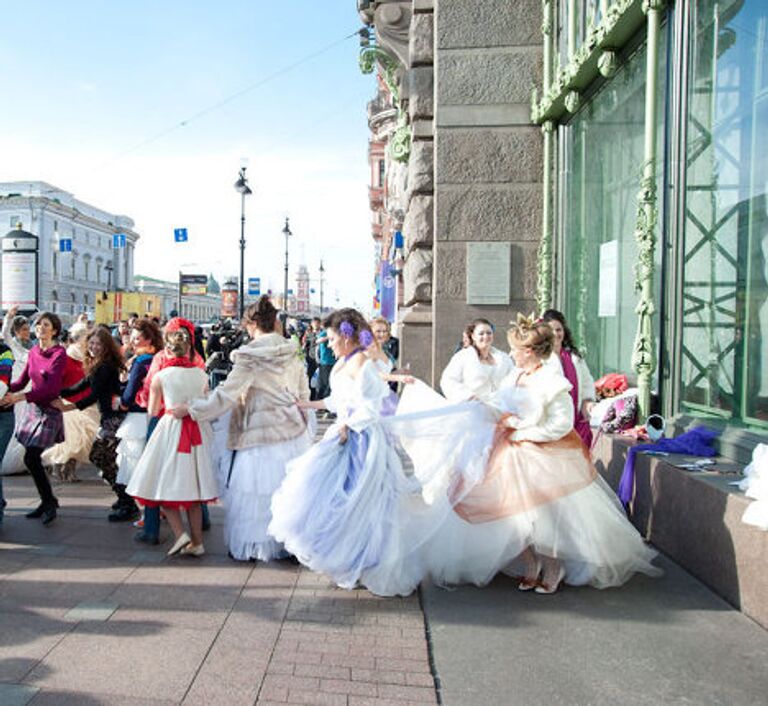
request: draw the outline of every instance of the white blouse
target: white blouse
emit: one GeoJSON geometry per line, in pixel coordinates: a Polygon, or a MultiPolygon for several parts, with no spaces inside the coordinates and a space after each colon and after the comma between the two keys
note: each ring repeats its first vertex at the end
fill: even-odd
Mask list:
{"type": "Polygon", "coordinates": [[[441,376],[440,385],[445,397],[452,402],[458,402],[467,400],[473,397],[485,402],[489,402],[493,395],[499,388],[503,380],[513,369],[514,365],[509,355],[495,348],[490,349],[494,361],[493,365],[482,363],[474,347],[470,346],[457,352],[451,359],[441,376]]]}

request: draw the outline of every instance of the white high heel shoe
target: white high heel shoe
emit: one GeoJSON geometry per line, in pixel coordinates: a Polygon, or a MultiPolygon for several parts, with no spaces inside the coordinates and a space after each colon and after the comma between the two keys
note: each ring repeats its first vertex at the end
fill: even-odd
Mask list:
{"type": "Polygon", "coordinates": [[[183,550],[186,546],[190,544],[191,540],[190,536],[184,531],[177,539],[173,546],[167,551],[167,556],[172,556],[178,553],[183,550]]]}

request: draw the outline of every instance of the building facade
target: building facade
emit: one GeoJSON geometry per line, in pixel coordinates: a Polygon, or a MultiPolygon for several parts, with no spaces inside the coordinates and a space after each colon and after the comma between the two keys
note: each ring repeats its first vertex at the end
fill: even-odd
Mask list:
{"type": "Polygon", "coordinates": [[[136,291],[159,298],[160,302],[159,307],[163,317],[169,317],[172,311],[196,323],[202,323],[217,320],[222,314],[222,303],[221,288],[212,275],[208,277],[207,294],[186,294],[180,297],[179,281],[173,282],[136,274],[134,282],[136,291]]]}
{"type": "Polygon", "coordinates": [[[94,315],[97,296],[104,290],[131,289],[133,285],[133,266],[135,249],[139,236],[134,230],[134,222],[128,217],[109,213],[74,198],[73,194],[41,181],[0,183],[0,223],[6,226],[2,234],[19,226],[39,238],[39,308],[56,312],[66,323],[82,312],[94,315]],[[71,252],[59,252],[59,239],[72,240],[71,252]],[[124,247],[113,248],[113,234],[125,234],[124,247]]]}
{"type": "Polygon", "coordinates": [[[762,156],[768,133],[768,4],[760,0],[528,0],[494,4],[481,0],[358,0],[358,10],[375,37],[380,67],[396,77],[409,143],[402,229],[405,237],[404,306],[401,312],[403,355],[427,380],[437,381],[464,324],[476,316],[488,317],[502,333],[516,312],[540,311],[550,306],[563,310],[595,376],[621,370],[639,385],[642,414],[655,410],[680,419],[705,419],[727,428],[722,446],[741,458],[768,430],[768,248],[768,162],[762,156]]]}

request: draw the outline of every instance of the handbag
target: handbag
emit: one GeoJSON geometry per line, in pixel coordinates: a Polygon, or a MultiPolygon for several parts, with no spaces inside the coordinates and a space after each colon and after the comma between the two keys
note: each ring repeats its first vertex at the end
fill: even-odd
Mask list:
{"type": "Polygon", "coordinates": [[[46,449],[64,441],[64,429],[63,416],[60,410],[50,407],[41,407],[34,403],[28,403],[22,416],[18,421],[15,431],[15,437],[24,448],[33,447],[46,449]]]}

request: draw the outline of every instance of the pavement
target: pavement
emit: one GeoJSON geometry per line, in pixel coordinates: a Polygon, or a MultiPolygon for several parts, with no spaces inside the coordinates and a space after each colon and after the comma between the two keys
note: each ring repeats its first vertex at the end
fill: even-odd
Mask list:
{"type": "Polygon", "coordinates": [[[377,598],[364,590],[346,591],[291,562],[243,563],[228,559],[222,538],[223,510],[214,506],[205,557],[165,557],[169,542],[154,548],[134,543],[131,525],[107,523],[110,492],[90,468],[80,469],[82,482],[55,486],[62,505],[58,518],[49,528],[22,515],[38,502],[29,476],[5,477],[6,519],[0,527],[0,705],[45,704],[109,705],[196,704],[456,704],[768,704],[768,634],[671,562],[663,560],[664,578],[637,577],[624,587],[603,591],[567,588],[551,597],[519,592],[511,580],[501,577],[485,588],[463,587],[451,591],[428,586],[409,598],[377,598]]]}

